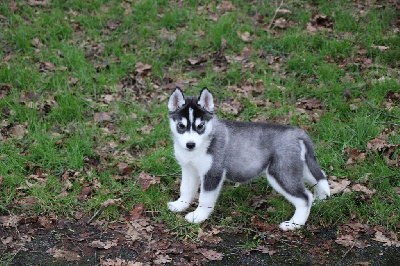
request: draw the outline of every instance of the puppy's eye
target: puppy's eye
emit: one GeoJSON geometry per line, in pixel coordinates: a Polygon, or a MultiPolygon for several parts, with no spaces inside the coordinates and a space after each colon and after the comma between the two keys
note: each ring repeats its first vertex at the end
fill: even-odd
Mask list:
{"type": "Polygon", "coordinates": [[[184,129],[187,127],[182,123],[178,123],[178,125],[177,125],[179,129],[183,130],[184,129]]]}
{"type": "Polygon", "coordinates": [[[204,124],[202,123],[198,125],[197,128],[198,130],[202,130],[204,128],[204,124]]]}

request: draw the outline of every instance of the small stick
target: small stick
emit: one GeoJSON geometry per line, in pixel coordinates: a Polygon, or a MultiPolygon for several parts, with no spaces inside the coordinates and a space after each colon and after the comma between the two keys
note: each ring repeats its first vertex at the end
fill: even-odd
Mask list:
{"type": "Polygon", "coordinates": [[[100,207],[91,218],[87,223],[88,224],[89,224],[104,210],[104,206],[102,204],[100,207]]]}
{"type": "Polygon", "coordinates": [[[269,30],[271,28],[275,18],[279,10],[283,4],[283,0],[282,0],[280,4],[277,9],[276,9],[274,14],[269,25],[267,29],[269,30]]]}

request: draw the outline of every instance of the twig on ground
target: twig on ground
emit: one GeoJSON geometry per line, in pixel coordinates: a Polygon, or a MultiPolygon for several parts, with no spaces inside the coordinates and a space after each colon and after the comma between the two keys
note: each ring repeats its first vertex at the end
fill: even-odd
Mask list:
{"type": "Polygon", "coordinates": [[[355,241],[354,241],[351,247],[349,248],[351,249],[348,249],[337,264],[339,265],[340,263],[347,255],[354,247],[355,245],[355,241]]]}
{"type": "Polygon", "coordinates": [[[8,212],[10,216],[13,221],[11,222],[13,222],[13,226],[14,226],[17,233],[20,239],[21,237],[21,235],[18,229],[17,223],[14,221],[13,214],[7,209],[8,212]]]}
{"type": "Polygon", "coordinates": [[[362,100],[365,104],[376,112],[377,112],[387,117],[398,119],[400,120],[400,117],[397,117],[389,114],[374,106],[370,103],[361,95],[360,96],[362,100]]]}
{"type": "Polygon", "coordinates": [[[104,210],[104,206],[102,204],[100,207],[94,214],[87,223],[88,224],[89,224],[99,215],[100,215],[103,210],[104,210]]]}
{"type": "Polygon", "coordinates": [[[283,0],[282,0],[280,4],[275,11],[274,15],[273,16],[267,29],[268,30],[271,28],[275,18],[279,10],[283,4],[283,0]]]}

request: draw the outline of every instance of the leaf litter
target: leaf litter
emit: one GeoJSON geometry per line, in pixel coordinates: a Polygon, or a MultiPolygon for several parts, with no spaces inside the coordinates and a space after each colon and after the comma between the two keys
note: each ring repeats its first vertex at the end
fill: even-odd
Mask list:
{"type": "MultiPolygon", "coordinates": [[[[74,216],[77,221],[77,227],[72,226],[67,229],[62,224],[62,219],[51,214],[47,217],[28,217],[24,215],[12,215],[0,216],[1,241],[9,250],[18,247],[24,250],[24,245],[36,239],[28,237],[25,233],[39,236],[41,231],[37,228],[54,228],[66,236],[65,242],[72,244],[63,246],[56,242],[57,247],[49,248],[47,253],[60,260],[77,261],[82,256],[90,253],[116,250],[123,246],[145,255],[128,258],[100,258],[101,265],[140,265],[153,262],[162,264],[176,262],[175,257],[183,264],[199,264],[206,261],[224,259],[222,253],[214,250],[216,245],[222,245],[224,234],[229,234],[236,238],[242,238],[240,230],[231,231],[206,225],[199,228],[196,242],[178,239],[165,225],[159,224],[146,215],[146,208],[140,201],[115,223],[100,220],[86,226],[88,219],[82,212],[76,212],[74,216]],[[79,246],[83,250],[76,249],[76,242],[79,246]]],[[[190,67],[198,67],[209,61],[216,65],[216,70],[223,72],[228,64],[239,63],[243,68],[250,69],[254,67],[252,56],[266,58],[269,68],[279,70],[283,64],[284,57],[256,50],[250,45],[257,36],[246,31],[235,31],[239,38],[246,44],[239,54],[229,55],[223,54],[227,42],[221,41],[220,56],[210,53],[187,59],[190,67]]],[[[152,68],[150,64],[138,62],[134,66],[134,70],[115,87],[116,93],[106,93],[101,96],[101,102],[107,105],[124,98],[126,94],[133,93],[132,100],[145,101],[156,95],[155,100],[160,98],[159,92],[151,93],[144,90],[146,79],[152,76],[152,68]]],[[[365,224],[350,222],[338,228],[335,243],[348,248],[353,246],[360,249],[367,248],[372,241],[358,239],[363,235],[374,235],[373,240],[389,247],[398,247],[398,236],[381,228],[370,228],[365,224]]],[[[253,237],[261,237],[265,231],[268,237],[260,240],[261,245],[245,251],[252,254],[261,252],[270,255],[280,252],[280,246],[287,244],[296,246],[307,237],[300,232],[283,234],[261,217],[253,216],[251,220],[252,226],[258,230],[253,237]],[[279,243],[276,250],[270,243],[279,243]]],[[[344,153],[348,158],[347,165],[352,166],[361,163],[369,158],[369,152],[378,153],[389,159],[388,165],[398,165],[398,158],[393,158],[398,145],[388,143],[387,139],[377,136],[366,144],[365,149],[345,148],[344,153]]],[[[329,182],[333,195],[355,191],[367,196],[375,195],[376,191],[363,184],[353,184],[346,178],[329,177],[329,182]]],[[[312,35],[322,32],[331,32],[334,26],[332,16],[313,12],[304,32],[312,35]]],[[[223,1],[215,8],[212,3],[198,8],[197,12],[215,22],[225,14],[233,11],[237,8],[229,1],[223,1]]],[[[298,115],[311,116],[314,122],[319,118],[313,115],[323,115],[324,107],[315,99],[297,99],[296,103],[298,115]]],[[[258,87],[246,81],[240,85],[235,86],[243,98],[249,98],[260,105],[273,107],[281,103],[256,98],[258,87]]],[[[87,59],[94,63],[104,54],[104,46],[88,39],[81,46],[87,59]]],[[[103,150],[96,150],[100,158],[86,157],[89,166],[101,170],[104,158],[109,154],[115,153],[117,144],[109,142],[103,150]]],[[[62,189],[59,197],[65,197],[70,193],[74,182],[79,182],[82,173],[71,170],[61,178],[62,189]]],[[[272,21],[277,30],[284,30],[294,25],[289,16],[293,11],[277,8],[278,17],[272,21]]],[[[91,197],[101,186],[100,180],[92,179],[93,183],[83,182],[78,198],[82,202],[91,197]]],[[[173,77],[165,80],[168,88],[179,86],[184,88],[193,86],[199,83],[198,78],[173,77]]],[[[160,178],[143,172],[135,180],[142,191],[146,191],[153,185],[160,183],[160,178]]],[[[13,124],[9,129],[7,138],[22,140],[28,133],[26,124],[13,124]]],[[[242,111],[242,103],[233,99],[221,104],[222,112],[237,115],[242,111]]],[[[46,184],[47,176],[42,173],[27,175],[27,187],[46,184]]],[[[93,118],[96,123],[105,125],[110,123],[115,116],[113,112],[95,112],[93,118]]],[[[364,69],[371,67],[371,61],[361,52],[343,66],[353,63],[364,69]]],[[[44,73],[67,70],[48,61],[38,62],[38,68],[44,73]]],[[[118,169],[118,174],[127,177],[134,171],[132,164],[125,162],[111,164],[118,169]]],[[[107,20],[105,26],[108,32],[119,30],[120,20],[107,20]]],[[[107,199],[99,205],[104,207],[121,205],[122,198],[107,199]]],[[[319,247],[313,247],[319,256],[325,257],[324,252],[333,245],[328,241],[319,247]]],[[[33,7],[46,7],[48,2],[31,1],[19,3],[33,7]]],[[[385,97],[391,106],[398,102],[398,93],[392,92],[385,97]]],[[[176,40],[176,33],[167,32],[159,38],[172,42],[176,40]]],[[[45,49],[44,43],[36,37],[30,42],[36,49],[45,49]]],[[[371,48],[384,52],[389,52],[392,47],[371,44],[371,48]]],[[[255,208],[264,208],[265,200],[254,198],[252,203],[255,208]]],[[[150,134],[154,128],[145,126],[137,130],[142,134],[150,134]]],[[[40,108],[47,114],[56,103],[50,102],[40,108]]],[[[11,12],[18,12],[19,6],[12,0],[8,6],[11,12]]],[[[15,202],[19,205],[26,203],[36,204],[34,197],[15,202]]],[[[1,97],[5,97],[9,92],[8,85],[2,86],[0,92],[1,97]]],[[[26,97],[22,100],[25,105],[33,107],[33,101],[26,97]]],[[[71,86],[79,85],[79,79],[71,78],[68,82],[71,86]]],[[[128,13],[134,12],[126,0],[128,13]]],[[[96,70],[100,71],[106,65],[96,65],[96,70]]],[[[307,227],[313,235],[318,237],[318,233],[307,227]]],[[[104,127],[108,134],[115,133],[104,127]]],[[[152,86],[158,85],[151,79],[152,86]]],[[[75,28],[80,29],[79,25],[75,23],[75,28]]],[[[0,175],[0,186],[3,179],[0,175]]],[[[360,106],[353,106],[355,110],[360,106]]]]}

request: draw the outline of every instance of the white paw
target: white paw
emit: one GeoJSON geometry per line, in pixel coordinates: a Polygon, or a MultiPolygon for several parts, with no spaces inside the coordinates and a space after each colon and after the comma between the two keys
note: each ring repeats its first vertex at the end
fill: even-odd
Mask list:
{"type": "Polygon", "coordinates": [[[294,222],[293,220],[289,220],[289,221],[282,222],[279,226],[281,230],[282,229],[284,231],[294,230],[299,228],[303,225],[294,222]]]}
{"type": "Polygon", "coordinates": [[[210,215],[212,211],[212,209],[210,208],[202,208],[200,207],[195,210],[195,211],[188,213],[185,217],[186,220],[191,223],[200,223],[207,219],[210,215]]]}
{"type": "Polygon", "coordinates": [[[189,207],[189,203],[184,201],[179,200],[172,202],[168,202],[167,205],[168,209],[173,212],[180,212],[184,211],[189,207]]]}

